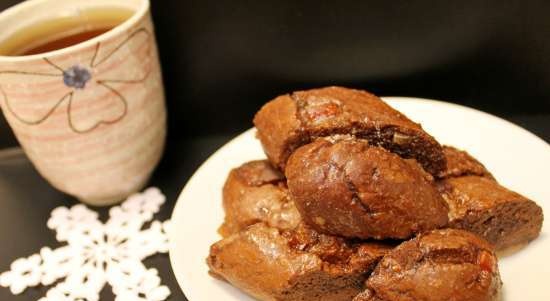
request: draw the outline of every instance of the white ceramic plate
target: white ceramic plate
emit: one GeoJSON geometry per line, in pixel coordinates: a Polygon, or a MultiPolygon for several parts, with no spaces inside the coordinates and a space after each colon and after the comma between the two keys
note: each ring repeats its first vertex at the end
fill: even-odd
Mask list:
{"type": "MultiPolygon", "coordinates": [[[[383,98],[391,105],[415,121],[421,123],[425,130],[434,136],[440,143],[453,145],[466,150],[486,165],[503,185],[537,201],[548,217],[550,213],[550,145],[529,132],[511,123],[491,115],[469,108],[443,102],[401,97],[383,98]]],[[[254,138],[254,130],[248,130],[224,146],[211,156],[196,172],[186,185],[178,199],[172,218],[170,258],[177,280],[188,299],[192,301],[215,300],[253,300],[230,285],[209,276],[205,259],[208,254],[210,245],[219,239],[217,229],[224,219],[221,197],[222,186],[230,169],[250,160],[265,158],[259,142],[254,138]]],[[[550,301],[550,235],[547,222],[543,228],[541,236],[519,252],[501,259],[499,264],[504,286],[504,300],[541,301],[550,301]]]]}

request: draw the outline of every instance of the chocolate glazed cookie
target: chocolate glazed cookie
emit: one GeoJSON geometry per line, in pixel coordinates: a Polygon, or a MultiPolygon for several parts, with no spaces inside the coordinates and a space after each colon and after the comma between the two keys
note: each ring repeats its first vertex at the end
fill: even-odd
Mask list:
{"type": "Polygon", "coordinates": [[[290,198],[286,186],[286,180],[282,174],[277,170],[266,160],[259,160],[247,162],[238,167],[231,170],[225,183],[223,189],[223,205],[225,213],[225,220],[219,231],[222,236],[226,237],[242,230],[249,226],[259,222],[264,222],[270,226],[281,229],[294,229],[301,221],[300,216],[293,202],[290,198]]]}
{"type": "Polygon", "coordinates": [[[393,246],[375,242],[353,242],[337,237],[320,234],[301,224],[293,230],[282,230],[268,226],[263,223],[257,223],[212,245],[207,261],[212,275],[228,282],[259,300],[312,301],[322,300],[327,301],[349,301],[364,289],[363,283],[379,261],[393,246]]]}
{"type": "Polygon", "coordinates": [[[490,178],[475,176],[464,176],[455,178],[450,178],[439,182],[439,188],[450,209],[450,227],[467,230],[482,236],[494,245],[498,251],[520,244],[528,242],[539,236],[544,219],[542,209],[536,203],[517,193],[507,189],[490,178]]]}
{"type": "Polygon", "coordinates": [[[462,230],[446,229],[423,234],[414,239],[403,243],[388,254],[382,259],[366,283],[367,289],[352,300],[355,301],[409,301],[413,300],[434,301],[495,301],[499,300],[502,283],[500,279],[497,263],[497,259],[490,244],[474,234],[462,230]]]}
{"type": "Polygon", "coordinates": [[[542,208],[535,202],[523,196],[500,185],[486,168],[481,163],[464,151],[458,150],[452,147],[444,146],[444,152],[447,159],[447,170],[438,176],[437,186],[449,207],[449,227],[467,230],[479,235],[494,245],[497,251],[501,250],[528,242],[539,236],[544,219],[542,208]]]}
{"type": "Polygon", "coordinates": [[[419,162],[425,170],[434,176],[446,169],[445,158],[440,144],[431,136],[425,132],[419,124],[413,122],[404,115],[391,107],[376,96],[367,92],[340,87],[328,87],[324,88],[296,92],[278,97],[263,106],[254,119],[254,123],[258,131],[258,136],[268,157],[273,164],[283,170],[290,155],[299,147],[312,141],[317,138],[340,134],[348,134],[358,138],[368,140],[371,145],[383,147],[405,158],[413,158],[419,162]]]}
{"type": "Polygon", "coordinates": [[[406,239],[417,233],[445,226],[448,221],[448,207],[435,187],[432,178],[415,160],[406,160],[382,148],[370,146],[367,141],[349,137],[332,137],[319,139],[296,150],[288,161],[286,172],[289,191],[304,221],[319,232],[347,237],[383,239],[387,238],[406,239]]]}

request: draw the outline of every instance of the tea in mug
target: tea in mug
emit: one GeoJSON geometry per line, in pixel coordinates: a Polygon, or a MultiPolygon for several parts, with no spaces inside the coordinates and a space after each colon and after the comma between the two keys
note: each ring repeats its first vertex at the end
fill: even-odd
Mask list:
{"type": "Polygon", "coordinates": [[[73,15],[68,16],[64,15],[45,21],[34,24],[17,32],[4,41],[0,43],[0,55],[7,56],[17,56],[37,54],[43,53],[72,46],[93,38],[108,31],[122,23],[131,17],[135,13],[132,10],[118,7],[107,7],[103,8],[92,8],[79,11],[73,15]]]}

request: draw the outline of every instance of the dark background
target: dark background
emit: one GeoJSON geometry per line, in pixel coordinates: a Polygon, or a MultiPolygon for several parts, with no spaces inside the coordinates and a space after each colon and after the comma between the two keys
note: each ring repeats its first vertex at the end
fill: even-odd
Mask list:
{"type": "MultiPolygon", "coordinates": [[[[438,99],[462,104],[483,110],[519,124],[550,142],[550,0],[501,1],[293,1],[289,0],[241,1],[199,0],[183,1],[151,0],[164,76],[169,116],[169,135],[166,153],[151,182],[166,193],[168,202],[157,218],[162,220],[169,217],[178,193],[192,173],[209,154],[239,132],[250,127],[253,114],[265,102],[275,96],[289,91],[327,85],[342,85],[366,89],[379,95],[410,96],[438,99]]],[[[75,204],[74,200],[56,191],[40,178],[20,151],[0,151],[0,272],[9,268],[9,263],[18,257],[31,254],[45,245],[56,246],[53,233],[45,228],[45,222],[55,206],[75,204]]],[[[173,277],[166,255],[159,255],[147,260],[145,264],[158,268],[164,281],[173,291],[172,301],[184,299],[173,277]]],[[[17,297],[12,297],[6,289],[0,288],[0,300],[37,300],[46,289],[32,289],[17,297]]],[[[0,115],[0,149],[18,145],[9,128],[0,115]]],[[[0,0],[0,10],[19,2],[14,0],[0,0]]],[[[107,288],[103,294],[105,300],[112,300],[107,288]]]]}
{"type": "MultiPolygon", "coordinates": [[[[216,134],[235,134],[251,126],[251,118],[259,106],[276,95],[293,90],[335,84],[367,89],[379,95],[410,96],[438,99],[468,105],[508,119],[528,128],[548,141],[550,137],[546,131],[550,122],[550,0],[423,1],[314,1],[268,0],[260,1],[188,0],[184,1],[152,0],[152,8],[164,74],[170,122],[170,140],[216,134]]],[[[0,147],[17,144],[3,119],[0,123],[0,147]]],[[[0,10],[20,1],[0,0],[0,10]]]]}

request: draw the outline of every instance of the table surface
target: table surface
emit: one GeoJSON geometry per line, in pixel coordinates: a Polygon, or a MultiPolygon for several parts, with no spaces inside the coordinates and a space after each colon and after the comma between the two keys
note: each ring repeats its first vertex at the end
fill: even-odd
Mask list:
{"type": "MultiPolygon", "coordinates": [[[[20,148],[0,149],[0,273],[9,270],[10,263],[15,259],[36,253],[44,246],[56,247],[62,245],[55,240],[55,233],[45,226],[52,210],[59,206],[71,206],[78,203],[75,199],[61,193],[53,188],[37,173],[20,148]]],[[[148,185],[159,187],[168,199],[159,213],[155,215],[155,219],[162,220],[170,218],[174,206],[181,189],[196,169],[217,149],[234,136],[211,136],[193,139],[170,141],[168,149],[148,185]]],[[[143,261],[146,266],[158,269],[163,284],[167,285],[173,293],[167,300],[187,300],[181,291],[172,272],[167,254],[157,254],[143,261]]],[[[0,300],[12,300],[16,301],[37,300],[44,296],[49,287],[29,288],[20,295],[11,295],[9,289],[0,287],[0,300]]],[[[114,300],[110,287],[106,286],[101,293],[101,300],[114,300]]],[[[107,220],[108,208],[93,208],[98,210],[102,220],[107,220]]]]}
{"type": "MultiPolygon", "coordinates": [[[[59,206],[70,206],[77,203],[74,199],[57,191],[38,175],[36,171],[19,148],[0,150],[0,228],[0,272],[8,270],[11,262],[15,259],[35,253],[43,246],[56,247],[60,245],[54,238],[54,232],[45,227],[51,210],[59,206]]],[[[231,139],[235,135],[213,136],[177,139],[177,132],[171,132],[166,153],[150,181],[150,186],[158,186],[167,197],[167,201],[155,218],[161,220],[170,218],[173,207],[181,190],[194,171],[217,149],[231,139]]],[[[146,266],[157,268],[164,284],[171,288],[172,294],[167,300],[187,300],[181,291],[172,272],[167,254],[159,254],[144,260],[146,266]]],[[[533,132],[548,142],[550,138],[550,114],[531,116],[509,116],[507,119],[533,132]]],[[[37,300],[46,293],[48,287],[29,288],[22,295],[12,296],[8,289],[0,287],[0,300],[37,300]]],[[[101,300],[114,300],[111,290],[108,286],[101,292],[101,300]]],[[[104,221],[107,214],[107,208],[99,208],[100,215],[104,221]]]]}

